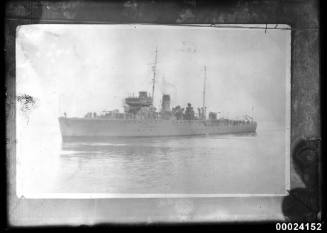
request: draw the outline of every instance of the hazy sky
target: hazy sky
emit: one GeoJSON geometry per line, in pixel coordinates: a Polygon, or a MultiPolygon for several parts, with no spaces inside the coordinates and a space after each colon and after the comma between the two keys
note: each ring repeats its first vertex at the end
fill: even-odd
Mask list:
{"type": "Polygon", "coordinates": [[[203,66],[207,65],[207,87],[206,104],[209,111],[221,112],[225,116],[235,117],[247,114],[251,115],[253,105],[256,119],[260,122],[274,122],[281,126],[285,124],[286,96],[290,70],[290,30],[275,30],[249,29],[225,29],[208,27],[119,25],[26,25],[18,28],[16,52],[17,62],[17,94],[25,93],[37,98],[39,108],[34,110],[45,117],[50,116],[54,119],[66,112],[70,116],[84,116],[85,112],[118,109],[122,110],[123,100],[130,93],[137,95],[138,91],[152,91],[152,73],[151,66],[154,60],[155,49],[158,48],[157,82],[155,96],[155,105],[159,107],[162,94],[171,94],[172,104],[184,106],[189,102],[195,107],[202,106],[203,66]]]}

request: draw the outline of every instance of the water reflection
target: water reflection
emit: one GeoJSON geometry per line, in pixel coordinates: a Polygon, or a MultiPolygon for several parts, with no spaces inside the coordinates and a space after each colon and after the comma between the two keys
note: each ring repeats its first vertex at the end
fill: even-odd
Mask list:
{"type": "Polygon", "coordinates": [[[242,193],[284,193],[285,178],[284,165],[285,161],[282,132],[271,131],[258,134],[226,135],[193,136],[181,137],[98,138],[94,140],[87,137],[82,140],[71,140],[63,143],[60,155],[60,170],[57,180],[57,186],[53,189],[58,192],[127,193],[185,193],[189,194],[196,193],[201,194],[215,193],[219,194],[242,193]]]}

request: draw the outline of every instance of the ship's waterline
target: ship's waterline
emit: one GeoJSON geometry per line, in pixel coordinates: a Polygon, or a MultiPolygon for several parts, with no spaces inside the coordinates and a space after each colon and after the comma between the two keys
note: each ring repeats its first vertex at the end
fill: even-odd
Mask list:
{"type": "Polygon", "coordinates": [[[102,119],[70,118],[60,117],[59,120],[61,133],[64,140],[73,137],[100,137],[139,136],[143,137],[150,136],[182,136],[195,135],[218,134],[245,133],[252,133],[256,131],[257,123],[254,121],[242,121],[220,120],[149,120],[130,120],[108,119],[102,119]]]}

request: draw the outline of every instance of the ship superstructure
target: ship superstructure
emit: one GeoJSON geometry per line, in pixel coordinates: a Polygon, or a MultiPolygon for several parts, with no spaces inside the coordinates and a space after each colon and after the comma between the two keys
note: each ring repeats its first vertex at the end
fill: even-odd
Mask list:
{"type": "Polygon", "coordinates": [[[204,65],[203,103],[201,108],[194,109],[190,102],[184,108],[179,105],[171,108],[171,98],[169,94],[163,94],[160,109],[158,112],[154,105],[154,97],[157,71],[156,70],[158,53],[156,48],[154,63],[152,67],[153,74],[152,85],[152,94],[140,90],[137,97],[131,96],[124,99],[124,112],[120,113],[118,110],[106,111],[98,115],[99,114],[89,112],[83,117],[76,117],[70,118],[65,115],[64,117],[59,117],[60,128],[63,139],[86,137],[91,138],[97,137],[138,136],[170,136],[220,134],[226,134],[230,133],[234,134],[255,132],[258,124],[249,116],[242,120],[233,120],[222,118],[217,119],[217,112],[210,112],[207,120],[206,105],[206,89],[207,69],[204,65]]]}

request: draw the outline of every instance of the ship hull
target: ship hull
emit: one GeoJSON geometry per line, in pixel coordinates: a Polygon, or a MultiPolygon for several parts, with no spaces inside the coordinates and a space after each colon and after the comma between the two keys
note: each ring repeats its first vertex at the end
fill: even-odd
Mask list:
{"type": "Polygon", "coordinates": [[[219,134],[229,134],[252,133],[256,132],[257,122],[244,122],[230,121],[226,122],[218,120],[124,120],[120,119],[74,118],[68,118],[60,117],[59,120],[61,134],[64,140],[74,138],[92,138],[115,137],[145,137],[168,136],[181,136],[196,135],[219,134]]]}

